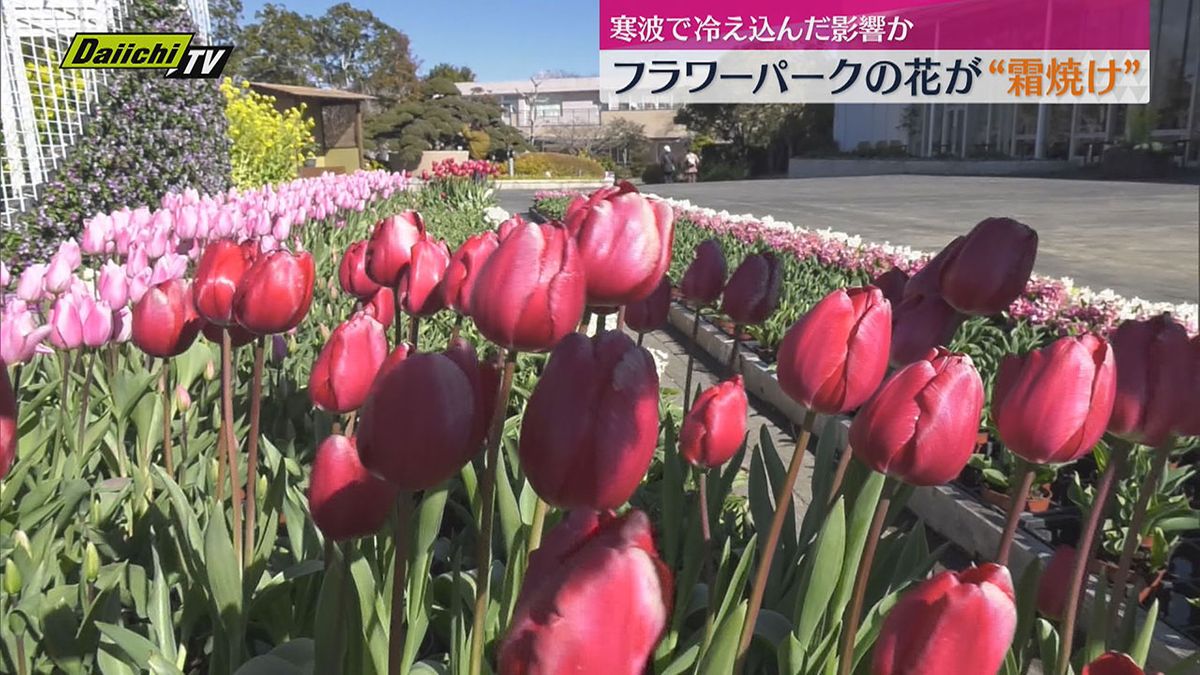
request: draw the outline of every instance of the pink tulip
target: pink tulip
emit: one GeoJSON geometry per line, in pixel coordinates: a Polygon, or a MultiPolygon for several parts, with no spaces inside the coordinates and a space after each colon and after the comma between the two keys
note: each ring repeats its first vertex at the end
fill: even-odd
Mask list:
{"type": "Polygon", "coordinates": [[[100,254],[104,252],[107,244],[113,233],[113,220],[111,215],[98,213],[85,225],[81,239],[81,249],[88,254],[100,254]]]}
{"type": "Polygon", "coordinates": [[[15,301],[8,304],[0,318],[0,359],[11,365],[28,362],[33,357],[39,345],[49,336],[53,329],[50,325],[36,325],[33,315],[26,308],[23,302],[15,301]]]}
{"type": "Polygon", "coordinates": [[[98,302],[94,301],[90,296],[81,296],[80,318],[82,323],[82,339],[85,346],[94,348],[106,344],[112,336],[113,330],[113,312],[107,303],[102,300],[98,302]]]}
{"type": "Polygon", "coordinates": [[[60,349],[74,349],[82,345],[82,323],[77,298],[71,294],[62,294],[55,301],[50,314],[50,324],[53,328],[50,337],[50,342],[60,349]]]}
{"type": "Polygon", "coordinates": [[[55,255],[46,271],[43,283],[45,290],[53,294],[58,294],[63,292],[69,288],[71,280],[73,276],[73,270],[66,259],[55,255]]]}
{"type": "Polygon", "coordinates": [[[125,270],[121,265],[109,260],[102,266],[97,285],[100,298],[106,302],[110,307],[119,308],[127,303],[129,295],[129,282],[125,270]]]}
{"type": "Polygon", "coordinates": [[[26,267],[19,279],[16,293],[17,297],[26,302],[36,302],[42,298],[44,291],[44,279],[47,269],[47,265],[39,263],[26,267]]]}

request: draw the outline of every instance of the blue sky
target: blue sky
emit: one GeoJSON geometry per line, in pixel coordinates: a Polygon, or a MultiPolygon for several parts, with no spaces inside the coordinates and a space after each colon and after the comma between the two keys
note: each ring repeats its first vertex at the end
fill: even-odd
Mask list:
{"type": "MultiPolygon", "coordinates": [[[[524,79],[541,70],[556,69],[594,76],[598,70],[598,1],[591,0],[350,0],[354,6],[372,11],[378,17],[406,33],[411,39],[413,52],[424,69],[441,62],[470,66],[479,81],[524,79]]],[[[319,15],[338,0],[282,0],[275,2],[301,14],[319,15]]],[[[243,22],[253,19],[254,13],[265,4],[265,0],[244,0],[243,22]]]]}

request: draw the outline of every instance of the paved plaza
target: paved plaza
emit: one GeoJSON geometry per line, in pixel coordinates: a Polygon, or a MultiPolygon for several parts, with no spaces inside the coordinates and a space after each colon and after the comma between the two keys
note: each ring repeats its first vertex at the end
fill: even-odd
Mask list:
{"type": "MultiPolygon", "coordinates": [[[[1070,277],[1094,289],[1111,288],[1128,297],[1138,296],[1157,301],[1196,302],[1200,296],[1200,187],[1195,185],[1028,178],[897,176],[760,180],[647,186],[646,190],[665,196],[688,199],[697,205],[760,216],[769,215],[809,228],[831,228],[879,242],[888,241],[933,252],[987,216],[1010,216],[1037,228],[1040,236],[1037,273],[1070,277]]],[[[511,211],[527,210],[532,192],[501,191],[502,204],[511,211]]]]}

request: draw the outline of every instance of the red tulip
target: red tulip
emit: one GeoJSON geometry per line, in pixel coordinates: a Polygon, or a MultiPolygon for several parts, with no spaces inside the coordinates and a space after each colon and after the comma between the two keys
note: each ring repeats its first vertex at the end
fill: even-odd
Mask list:
{"type": "Polygon", "coordinates": [[[365,270],[369,278],[382,286],[393,287],[398,285],[402,272],[409,262],[411,248],[425,234],[425,225],[419,214],[414,211],[406,211],[402,213],[386,218],[377,223],[369,240],[366,253],[365,270]]]}
{"type": "Polygon", "coordinates": [[[1151,446],[1161,445],[1171,433],[1183,424],[1187,414],[1188,394],[1192,386],[1192,356],[1187,334],[1183,327],[1166,313],[1148,320],[1123,322],[1112,335],[1112,346],[1116,362],[1116,394],[1108,429],[1117,435],[1151,446]]]}
{"type": "Polygon", "coordinates": [[[774,253],[748,255],[731,276],[723,291],[722,312],[729,316],[735,323],[746,325],[762,323],[774,312],[778,305],[782,271],[780,261],[774,253]]]}
{"type": "Polygon", "coordinates": [[[500,224],[497,229],[499,242],[505,240],[513,231],[522,227],[530,223],[522,218],[520,214],[516,214],[511,217],[500,224]]]}
{"type": "Polygon", "coordinates": [[[701,393],[685,417],[680,431],[679,442],[679,453],[690,464],[711,468],[722,465],[736,454],[745,439],[747,421],[748,401],[741,374],[719,383],[701,393]]]}
{"type": "Polygon", "coordinates": [[[443,292],[446,304],[453,309],[463,315],[470,315],[470,299],[479,270],[487,259],[499,245],[499,238],[496,232],[490,230],[471,236],[452,255],[443,280],[443,292]]]}
{"type": "Polygon", "coordinates": [[[917,294],[942,296],[942,273],[946,266],[957,254],[965,240],[965,236],[958,236],[921,267],[905,284],[903,295],[904,299],[917,294]]]}
{"type": "Polygon", "coordinates": [[[585,277],[574,241],[563,227],[554,223],[538,225],[523,223],[514,226],[479,271],[471,297],[472,317],[481,333],[499,346],[522,351],[547,351],[576,328],[582,317],[585,301],[585,277]]]}
{"type": "Polygon", "coordinates": [[[790,328],[779,346],[777,372],[780,385],[789,396],[803,405],[826,414],[844,413],[861,405],[874,393],[886,373],[891,337],[891,308],[878,288],[868,287],[839,289],[823,298],[790,328]]]}
{"type": "Polygon", "coordinates": [[[470,381],[474,393],[475,411],[472,444],[478,447],[485,439],[495,408],[502,366],[498,368],[494,360],[479,361],[474,346],[463,337],[455,337],[450,343],[445,351],[445,355],[457,364],[470,381]]]}
{"type": "Polygon", "coordinates": [[[413,316],[431,316],[445,307],[441,284],[450,260],[450,253],[444,242],[427,237],[423,237],[412,246],[410,262],[402,273],[397,292],[401,298],[404,311],[413,316]]]}
{"type": "Polygon", "coordinates": [[[554,349],[528,401],[521,430],[519,453],[529,481],[543,499],[560,508],[614,509],[630,498],[648,469],[657,442],[659,415],[658,377],[652,357],[623,333],[608,330],[592,338],[571,332],[554,349]]]}
{"type": "Polygon", "coordinates": [[[360,312],[336,327],[318,356],[310,373],[308,388],[310,398],[316,407],[337,414],[349,412],[360,407],[365,400],[380,366],[388,354],[388,346],[384,327],[373,318],[360,312]]]}
{"type": "Polygon", "coordinates": [[[387,287],[382,287],[369,299],[358,303],[357,308],[373,318],[385,327],[392,325],[395,317],[395,296],[393,290],[387,287]]]}
{"type": "Polygon", "coordinates": [[[697,246],[694,259],[685,272],[680,283],[680,289],[683,296],[687,301],[699,306],[712,305],[720,295],[724,287],[727,273],[727,264],[719,242],[714,239],[707,239],[697,246]]]}
{"type": "Polygon", "coordinates": [[[8,375],[7,363],[0,359],[0,480],[6,477],[15,459],[18,439],[16,397],[8,375]]]}
{"type": "Polygon", "coordinates": [[[257,248],[250,245],[239,245],[229,240],[218,240],[208,244],[199,261],[192,287],[196,312],[208,322],[221,326],[227,326],[233,323],[233,297],[246,271],[257,257],[257,248]]]}
{"type": "Polygon", "coordinates": [[[1185,391],[1186,402],[1178,429],[1179,433],[1183,435],[1200,436],[1200,334],[1192,338],[1190,342],[1191,357],[1190,376],[1190,386],[1185,391]]]}
{"type": "Polygon", "coordinates": [[[1070,462],[1089,452],[1103,434],[1113,409],[1115,373],[1113,351],[1105,340],[1092,335],[1063,337],[1050,345],[1022,356],[1010,355],[1002,361],[993,391],[992,414],[999,436],[1007,448],[1030,462],[1041,464],[1070,462]]]}
{"type": "Polygon", "coordinates": [[[632,330],[642,333],[659,329],[666,324],[670,307],[671,297],[671,286],[670,279],[664,275],[657,288],[648,296],[637,302],[628,304],[625,309],[625,322],[632,330]]]}
{"type": "Polygon", "coordinates": [[[939,347],[948,347],[958,328],[967,317],[953,309],[938,295],[915,294],[908,296],[897,304],[893,304],[893,322],[890,361],[893,366],[899,367],[920,359],[932,349],[939,347]]]}
{"type": "Polygon", "coordinates": [[[315,274],[314,262],[310,252],[295,254],[282,250],[276,250],[261,257],[247,270],[234,298],[234,314],[239,324],[252,332],[261,335],[285,332],[299,325],[309,310],[313,298],[315,274]]]}
{"type": "Polygon", "coordinates": [[[1111,651],[1104,654],[1083,668],[1080,675],[1145,675],[1144,671],[1132,658],[1125,654],[1111,651]]]}
{"type": "Polygon", "coordinates": [[[649,658],[669,619],[674,584],[654,545],[649,520],[641,511],[633,510],[620,517],[579,509],[569,513],[561,523],[549,531],[540,547],[532,553],[510,626],[498,653],[498,672],[508,675],[640,675],[647,670],[649,658]]]}
{"type": "Polygon", "coordinates": [[[876,277],[870,284],[880,289],[884,296],[894,308],[898,306],[905,296],[905,287],[909,279],[908,275],[899,268],[894,267],[876,277]]]}
{"type": "Polygon", "coordinates": [[[936,575],[904,594],[887,615],[875,645],[871,671],[873,675],[981,675],[998,673],[1015,633],[1017,615],[1011,579],[1007,568],[990,563],[960,572],[948,571],[936,575]]]}
{"type": "Polygon", "coordinates": [[[939,348],[930,351],[925,358],[908,365],[889,378],[855,417],[850,427],[849,440],[855,457],[875,471],[898,477],[908,483],[920,486],[941,485],[955,478],[967,464],[977,437],[984,398],[982,381],[969,356],[939,348]]]}
{"type": "Polygon", "coordinates": [[[326,537],[339,541],[372,534],[382,527],[395,505],[399,490],[396,486],[370,474],[362,464],[357,453],[354,440],[340,435],[331,435],[324,440],[317,449],[313,464],[308,494],[309,506],[314,522],[326,537]]]}
{"type": "Polygon", "coordinates": [[[957,252],[947,263],[941,274],[941,293],[948,303],[960,312],[975,315],[994,315],[1005,311],[1023,291],[1030,278],[1037,252],[1038,238],[1036,231],[1020,222],[1007,218],[988,218],[976,225],[966,236],[957,252]]]}
{"type": "Polygon", "coordinates": [[[443,354],[425,353],[402,355],[397,359],[395,351],[385,362],[362,409],[357,437],[358,451],[365,467],[403,489],[413,491],[435,487],[459,471],[479,448],[475,443],[476,394],[471,381],[458,364],[443,354]]]}
{"type": "Polygon", "coordinates": [[[227,330],[230,334],[231,348],[239,348],[252,342],[258,337],[236,323],[223,327],[216,324],[205,322],[202,327],[201,331],[204,337],[211,342],[217,345],[221,345],[223,340],[223,332],[227,330]]]}
{"type": "Polygon", "coordinates": [[[149,355],[164,358],[173,357],[186,351],[194,341],[201,328],[203,321],[196,312],[191,291],[186,281],[178,278],[162,282],[148,290],[134,306],[132,312],[131,339],[136,346],[149,355]]]}
{"type": "Polygon", "coordinates": [[[369,242],[364,240],[354,242],[349,245],[344,253],[339,266],[339,282],[342,289],[346,292],[362,300],[368,300],[382,287],[368,276],[366,269],[366,259],[369,242]]]}
{"type": "Polygon", "coordinates": [[[1077,556],[1075,547],[1060,544],[1055,550],[1053,555],[1040,577],[1036,601],[1037,611],[1048,619],[1060,620],[1064,616],[1072,571],[1077,556]]]}
{"type": "Polygon", "coordinates": [[[632,184],[623,180],[619,185],[598,189],[587,198],[578,197],[567,207],[563,221],[576,241],[586,280],[587,304],[596,307],[613,307],[632,303],[644,298],[653,291],[670,266],[674,214],[666,202],[642,196],[632,184]]]}

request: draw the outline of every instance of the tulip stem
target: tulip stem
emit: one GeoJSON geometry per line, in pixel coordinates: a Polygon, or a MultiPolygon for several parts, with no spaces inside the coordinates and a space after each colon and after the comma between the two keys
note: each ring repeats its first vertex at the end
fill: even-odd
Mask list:
{"type": "Polygon", "coordinates": [[[223,430],[225,437],[225,447],[233,506],[232,523],[233,545],[239,568],[242,564],[242,490],[239,482],[238,459],[238,447],[234,431],[234,418],[232,398],[232,377],[233,373],[231,336],[227,327],[222,333],[222,400],[223,430]]]}
{"type": "Polygon", "coordinates": [[[625,327],[626,323],[625,317],[626,315],[626,305],[621,305],[618,310],[617,315],[617,321],[616,330],[623,331],[625,327]]]}
{"type": "Polygon", "coordinates": [[[1078,553],[1073,563],[1065,608],[1065,615],[1060,633],[1061,645],[1055,669],[1055,675],[1066,675],[1071,658],[1071,649],[1073,645],[1075,626],[1078,615],[1079,601],[1084,585],[1091,546],[1101,519],[1101,515],[1113,485],[1118,465],[1114,453],[1109,458],[1108,463],[1097,487],[1087,520],[1082,531],[1077,549],[1078,553]]]}
{"type": "Polygon", "coordinates": [[[545,519],[548,509],[548,504],[539,496],[536,500],[531,527],[526,550],[527,554],[526,563],[534,551],[539,547],[541,542],[545,519]]]}
{"type": "Polygon", "coordinates": [[[707,475],[708,471],[704,466],[697,466],[698,479],[697,504],[702,541],[701,546],[701,563],[702,575],[707,586],[708,598],[705,609],[705,621],[704,646],[708,645],[712,638],[714,626],[714,615],[713,608],[715,588],[715,581],[711,561],[710,548],[712,539],[708,504],[707,475]]]}
{"type": "Polygon", "coordinates": [[[638,348],[643,346],[643,344],[645,333],[643,332],[638,332],[637,343],[638,348]]]}
{"type": "Polygon", "coordinates": [[[1128,526],[1117,568],[1112,580],[1113,598],[1108,607],[1108,626],[1116,625],[1118,610],[1124,606],[1124,612],[1131,611],[1129,595],[1126,586],[1134,555],[1142,537],[1141,532],[1150,501],[1156,490],[1158,481],[1165,471],[1174,440],[1170,438],[1155,449],[1152,468],[1141,488],[1128,526]]]}
{"type": "Polygon", "coordinates": [[[396,507],[396,524],[394,532],[394,545],[395,551],[389,643],[389,675],[401,675],[404,671],[403,657],[406,634],[405,618],[406,614],[405,595],[410,554],[410,530],[413,508],[412,494],[407,491],[399,491],[396,507]]]}
{"type": "Polygon", "coordinates": [[[740,336],[741,328],[739,324],[734,324],[733,333],[733,341],[731,347],[729,360],[727,365],[727,369],[731,375],[735,373],[735,369],[739,356],[740,336]]]}
{"type": "Polygon", "coordinates": [[[486,463],[480,491],[481,505],[481,518],[476,560],[478,577],[471,639],[470,666],[469,675],[481,675],[483,658],[485,622],[487,612],[490,580],[492,524],[494,509],[494,496],[496,485],[498,456],[517,357],[516,350],[509,350],[487,439],[486,463]]]}
{"type": "Polygon", "coordinates": [[[218,435],[217,459],[216,498],[217,502],[223,502],[226,477],[226,435],[223,428],[218,435]]]}
{"type": "Polygon", "coordinates": [[[792,491],[806,452],[815,418],[816,412],[811,409],[807,411],[799,432],[797,442],[784,481],[775,490],[775,511],[762,550],[750,596],[748,610],[739,641],[737,658],[734,673],[743,673],[754,628],[762,603],[773,559],[787,514],[792,507],[792,491]]]}
{"type": "Polygon", "coordinates": [[[259,438],[260,430],[263,369],[264,369],[266,336],[260,336],[255,344],[250,409],[250,426],[248,444],[248,459],[247,480],[245,496],[246,506],[246,522],[244,562],[248,565],[253,561],[256,532],[256,523],[257,507],[256,498],[259,438]]]}
{"type": "Polygon", "coordinates": [[[1020,520],[1026,506],[1035,475],[1035,467],[1024,460],[1018,458],[1020,477],[1012,495],[1006,523],[994,561],[1001,566],[1007,566],[1011,549],[1020,520]]]}
{"type": "Polygon", "coordinates": [[[357,410],[347,413],[345,420],[345,430],[344,435],[353,438],[354,436],[354,431],[356,423],[357,410]]]}
{"type": "Polygon", "coordinates": [[[690,343],[687,345],[688,357],[685,380],[683,412],[685,416],[690,409],[692,392],[692,382],[694,367],[694,352],[698,348],[697,339],[701,316],[701,309],[698,305],[695,309],[690,343]]]}
{"type": "MultiPolygon", "coordinates": [[[[175,479],[172,442],[171,436],[172,426],[172,394],[170,386],[169,360],[161,358],[160,386],[162,390],[163,419],[162,424],[163,461],[167,475],[173,480],[175,479]]],[[[81,419],[81,431],[82,429],[82,417],[81,419]]],[[[80,438],[82,442],[82,432],[80,438]]]]}
{"type": "Polygon", "coordinates": [[[888,482],[877,504],[867,537],[866,544],[858,568],[851,603],[848,608],[843,627],[843,638],[839,662],[839,675],[850,675],[853,665],[853,658],[856,636],[872,566],[895,489],[895,484],[888,482]]]}
{"type": "Polygon", "coordinates": [[[92,381],[92,353],[86,350],[81,356],[84,374],[84,380],[82,392],[77,431],[77,439],[76,452],[82,452],[86,449],[83,447],[85,439],[86,422],[90,400],[90,392],[92,381]]]}
{"type": "Polygon", "coordinates": [[[414,353],[418,350],[419,338],[419,327],[420,319],[417,315],[410,316],[409,327],[409,342],[414,353]]]}
{"type": "Polygon", "coordinates": [[[403,314],[402,307],[402,301],[399,293],[394,293],[394,339],[396,347],[400,345],[402,341],[403,332],[402,323],[403,314]]]}
{"type": "Polygon", "coordinates": [[[457,312],[448,343],[452,342],[459,337],[464,319],[464,315],[457,312]]]}
{"type": "Polygon", "coordinates": [[[592,320],[592,312],[589,310],[585,310],[583,314],[577,331],[587,336],[592,320]]]}
{"type": "Polygon", "coordinates": [[[828,509],[832,507],[840,491],[853,456],[852,448],[847,444],[839,458],[831,485],[827,503],[828,509]]]}

